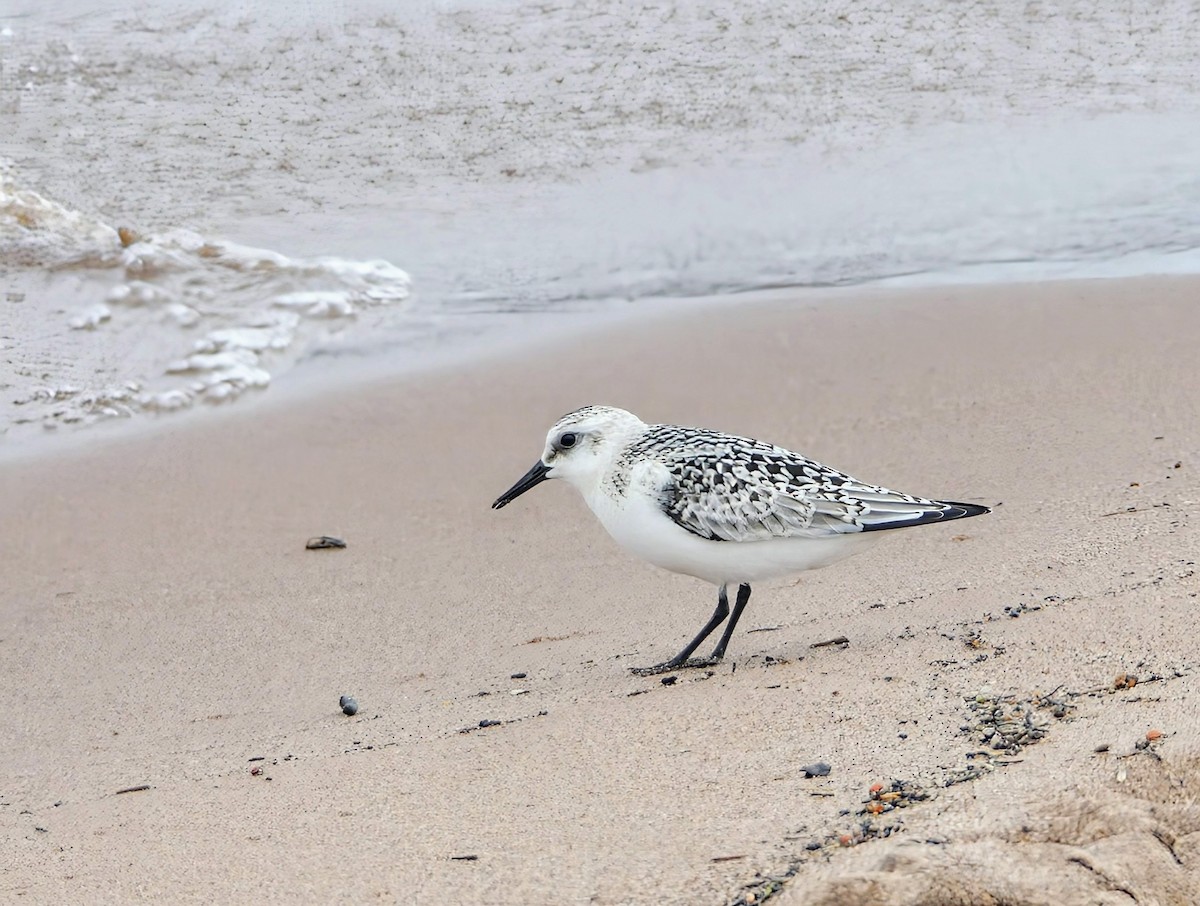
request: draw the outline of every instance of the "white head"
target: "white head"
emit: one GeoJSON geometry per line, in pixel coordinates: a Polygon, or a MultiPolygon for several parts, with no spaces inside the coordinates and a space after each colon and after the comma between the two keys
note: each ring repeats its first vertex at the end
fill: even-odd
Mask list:
{"type": "Polygon", "coordinates": [[[493,503],[493,508],[499,509],[546,479],[563,479],[583,492],[595,487],[614,459],[630,441],[644,432],[648,426],[630,412],[618,408],[603,406],[587,406],[569,413],[558,420],[548,433],[542,457],[521,479],[493,503]]]}

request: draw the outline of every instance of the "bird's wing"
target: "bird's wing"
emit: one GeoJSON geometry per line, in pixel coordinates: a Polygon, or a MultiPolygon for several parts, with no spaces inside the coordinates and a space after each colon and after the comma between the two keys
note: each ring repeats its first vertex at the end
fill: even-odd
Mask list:
{"type": "Polygon", "coordinates": [[[912,526],[985,513],[985,507],[926,499],[867,484],[787,450],[755,441],[713,434],[709,444],[693,444],[690,449],[662,457],[667,476],[659,492],[665,513],[687,531],[709,540],[752,541],[779,538],[815,538],[912,526]]]}

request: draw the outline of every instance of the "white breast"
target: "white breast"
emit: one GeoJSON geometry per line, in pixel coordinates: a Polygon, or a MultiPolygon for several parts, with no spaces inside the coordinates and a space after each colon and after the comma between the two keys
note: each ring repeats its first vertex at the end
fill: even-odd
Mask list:
{"type": "Polygon", "coordinates": [[[599,488],[584,495],[590,508],[608,532],[623,548],[653,564],[673,572],[693,576],[718,585],[748,583],[782,577],[826,566],[859,552],[877,540],[874,533],[857,533],[819,538],[789,538],[752,541],[712,541],[691,533],[677,524],[662,510],[653,496],[632,481],[626,494],[614,495],[609,488],[599,488]]]}

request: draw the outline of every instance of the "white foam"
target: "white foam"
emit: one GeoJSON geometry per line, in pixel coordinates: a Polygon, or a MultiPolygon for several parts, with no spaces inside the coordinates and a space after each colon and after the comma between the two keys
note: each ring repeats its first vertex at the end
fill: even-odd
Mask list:
{"type": "MultiPolygon", "coordinates": [[[[335,257],[295,258],[270,250],[210,238],[184,229],[144,237],[109,226],[19,186],[10,165],[0,171],[0,252],[4,259],[49,275],[45,283],[34,281],[21,296],[26,335],[20,337],[20,354],[43,367],[57,361],[73,382],[27,392],[0,409],[0,432],[41,423],[44,428],[186,409],[199,402],[222,403],[269,385],[273,368],[285,367],[312,344],[367,309],[403,302],[409,295],[408,274],[386,261],[355,261],[335,257]],[[59,295],[82,295],[84,303],[54,326],[59,295]],[[88,343],[67,342],[64,329],[96,336],[88,343]]],[[[33,378],[33,370],[18,367],[16,377],[33,378]]]]}
{"type": "Polygon", "coordinates": [[[75,330],[93,330],[103,323],[111,319],[112,313],[108,306],[102,303],[97,303],[89,306],[68,321],[68,325],[75,330]]]}
{"type": "Polygon", "coordinates": [[[15,180],[13,163],[0,157],[0,260],[9,265],[31,267],[58,265],[73,258],[92,255],[102,257],[116,253],[120,244],[117,231],[109,226],[19,186],[15,180]]]}

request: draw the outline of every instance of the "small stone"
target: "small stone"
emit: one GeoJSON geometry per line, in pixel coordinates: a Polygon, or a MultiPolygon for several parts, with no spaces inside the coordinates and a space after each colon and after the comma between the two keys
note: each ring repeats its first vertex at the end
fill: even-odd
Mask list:
{"type": "Polygon", "coordinates": [[[339,705],[346,716],[352,716],[356,714],[358,709],[358,704],[354,698],[344,695],[339,698],[339,705]]]}
{"type": "Polygon", "coordinates": [[[831,765],[823,761],[807,765],[801,768],[804,774],[805,778],[822,777],[828,776],[831,772],[831,765]]]}
{"type": "Polygon", "coordinates": [[[665,686],[672,686],[678,682],[678,677],[674,675],[669,676],[661,678],[661,684],[665,686]]]}
{"type": "Polygon", "coordinates": [[[805,845],[805,849],[808,851],[815,851],[820,849],[822,845],[819,841],[813,840],[805,845]]]}
{"type": "Polygon", "coordinates": [[[510,678],[515,680],[516,679],[523,679],[527,677],[527,673],[522,672],[511,674],[510,678]]]}
{"type": "Polygon", "coordinates": [[[479,722],[478,726],[481,728],[487,728],[501,725],[502,721],[496,720],[484,719],[479,722]]]}
{"type": "Polygon", "coordinates": [[[308,539],[306,543],[306,549],[314,550],[325,549],[342,549],[347,547],[346,542],[342,539],[330,536],[316,536],[308,539]]]}

